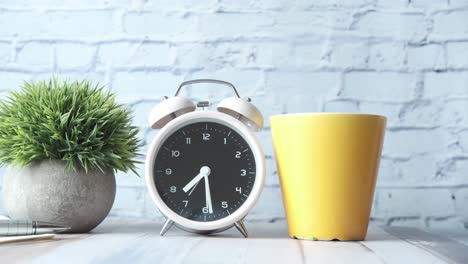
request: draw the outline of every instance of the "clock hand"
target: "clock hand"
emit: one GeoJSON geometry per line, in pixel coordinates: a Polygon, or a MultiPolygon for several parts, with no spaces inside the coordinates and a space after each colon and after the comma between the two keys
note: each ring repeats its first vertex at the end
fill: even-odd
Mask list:
{"type": "Polygon", "coordinates": [[[194,186],[193,186],[188,194],[189,197],[195,189],[196,187],[200,182],[199,180],[194,186]]]}
{"type": "Polygon", "coordinates": [[[208,174],[204,177],[205,179],[205,183],[206,201],[206,205],[208,209],[210,214],[213,213],[212,203],[211,196],[210,187],[209,185],[208,174]]]}
{"type": "Polygon", "coordinates": [[[186,192],[187,192],[196,184],[206,175],[209,175],[210,173],[211,172],[209,167],[208,166],[204,166],[200,169],[200,173],[196,176],[184,187],[183,186],[183,191],[186,192]]]}

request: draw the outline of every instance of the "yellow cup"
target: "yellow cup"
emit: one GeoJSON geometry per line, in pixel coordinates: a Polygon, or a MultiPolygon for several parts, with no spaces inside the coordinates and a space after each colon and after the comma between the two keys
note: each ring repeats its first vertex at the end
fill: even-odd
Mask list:
{"type": "Polygon", "coordinates": [[[324,113],[312,113],[308,114],[291,114],[272,116],[270,120],[276,158],[288,224],[289,235],[294,238],[305,239],[332,240],[364,240],[366,236],[382,148],[386,121],[385,117],[376,115],[358,114],[324,113]]]}

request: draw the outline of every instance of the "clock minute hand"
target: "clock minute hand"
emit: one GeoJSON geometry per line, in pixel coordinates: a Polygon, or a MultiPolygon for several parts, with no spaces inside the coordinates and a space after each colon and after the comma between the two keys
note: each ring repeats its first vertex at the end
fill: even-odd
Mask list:
{"type": "Polygon", "coordinates": [[[205,183],[206,201],[206,205],[208,209],[210,214],[213,213],[212,203],[211,196],[210,188],[209,183],[208,175],[206,175],[205,178],[205,183]]]}
{"type": "Polygon", "coordinates": [[[211,172],[209,167],[205,166],[204,166],[200,169],[200,173],[191,180],[187,185],[183,187],[183,191],[186,192],[187,192],[196,184],[202,179],[206,176],[208,176],[210,173],[211,172]]]}

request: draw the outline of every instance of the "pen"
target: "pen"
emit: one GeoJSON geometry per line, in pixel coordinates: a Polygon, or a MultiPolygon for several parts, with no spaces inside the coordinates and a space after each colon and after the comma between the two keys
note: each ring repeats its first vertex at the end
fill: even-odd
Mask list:
{"type": "Polygon", "coordinates": [[[0,220],[0,236],[21,236],[30,235],[45,234],[58,233],[66,231],[71,228],[65,226],[44,222],[37,221],[19,220],[0,220]]]}

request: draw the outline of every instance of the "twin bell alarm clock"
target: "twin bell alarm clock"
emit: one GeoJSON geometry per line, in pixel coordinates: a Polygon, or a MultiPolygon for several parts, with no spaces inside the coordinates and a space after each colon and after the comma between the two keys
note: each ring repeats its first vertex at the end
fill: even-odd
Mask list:
{"type": "Polygon", "coordinates": [[[161,212],[167,219],[160,233],[163,236],[174,224],[187,231],[206,234],[225,230],[235,226],[247,238],[248,233],[242,221],[261,195],[265,178],[265,161],[262,149],[253,132],[263,128],[263,118],[258,109],[247,99],[241,99],[234,85],[224,81],[208,79],[199,79],[183,82],[178,88],[174,97],[167,98],[152,109],[149,119],[150,128],[161,129],[149,147],[146,162],[146,184],[153,200],[161,212]],[[204,100],[196,104],[187,98],[179,96],[180,90],[185,86],[200,83],[211,83],[223,85],[231,88],[235,96],[223,99],[217,106],[217,111],[204,110],[210,103],[204,100]]]}

